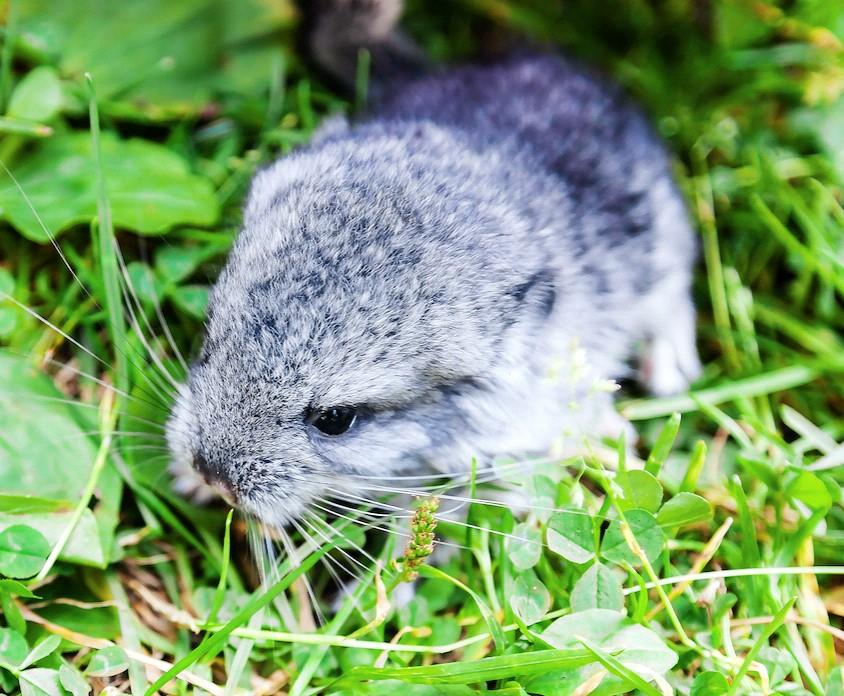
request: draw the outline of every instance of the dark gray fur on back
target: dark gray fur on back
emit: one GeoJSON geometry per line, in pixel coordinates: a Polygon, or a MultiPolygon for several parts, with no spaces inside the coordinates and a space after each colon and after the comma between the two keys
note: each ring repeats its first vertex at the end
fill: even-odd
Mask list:
{"type": "Polygon", "coordinates": [[[637,342],[651,347],[650,386],[659,393],[680,390],[697,371],[689,281],[694,252],[693,237],[663,149],[640,112],[618,92],[571,62],[547,55],[522,55],[487,67],[467,67],[394,82],[370,116],[355,125],[331,120],[309,145],[257,174],[246,205],[243,228],[211,297],[205,346],[171,419],[169,437],[176,462],[200,461],[202,473],[229,488],[245,507],[276,523],[299,513],[312,496],[351,486],[349,475],[383,476],[422,469],[465,470],[473,457],[543,451],[562,434],[571,434],[576,410],[595,428],[611,404],[593,388],[597,380],[622,376],[637,342]],[[360,422],[345,436],[325,438],[304,420],[307,413],[339,405],[360,406],[360,422]],[[600,406],[572,405],[594,399],[600,406]]]}

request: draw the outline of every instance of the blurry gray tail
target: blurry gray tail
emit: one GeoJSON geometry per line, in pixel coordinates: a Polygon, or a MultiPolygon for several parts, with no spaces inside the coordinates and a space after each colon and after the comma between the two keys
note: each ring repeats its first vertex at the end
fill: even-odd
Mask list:
{"type": "Polygon", "coordinates": [[[426,72],[427,62],[422,51],[396,28],[402,9],[402,0],[298,0],[303,17],[302,33],[303,49],[316,65],[343,88],[352,92],[356,85],[359,61],[364,53],[369,56],[368,75],[370,95],[375,98],[392,83],[412,78],[426,72]]]}

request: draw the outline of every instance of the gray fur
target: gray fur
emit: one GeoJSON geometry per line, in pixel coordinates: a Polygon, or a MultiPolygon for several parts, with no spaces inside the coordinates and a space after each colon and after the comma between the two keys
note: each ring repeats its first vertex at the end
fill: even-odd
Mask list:
{"type": "Polygon", "coordinates": [[[698,373],[689,282],[696,247],[682,200],[672,180],[667,157],[642,115],[619,94],[572,63],[550,56],[527,55],[486,67],[467,67],[396,83],[369,119],[355,125],[333,123],[311,145],[259,172],[251,186],[242,231],[211,296],[204,353],[193,367],[167,431],[177,472],[197,460],[206,478],[223,483],[245,508],[276,524],[295,516],[328,486],[351,487],[355,475],[384,476],[405,472],[467,470],[472,457],[542,452],[562,435],[594,430],[612,404],[595,383],[624,375],[637,343],[650,346],[646,381],[659,394],[680,390],[698,373]],[[349,433],[331,439],[305,422],[307,412],[340,405],[362,406],[364,415],[349,433]]]}

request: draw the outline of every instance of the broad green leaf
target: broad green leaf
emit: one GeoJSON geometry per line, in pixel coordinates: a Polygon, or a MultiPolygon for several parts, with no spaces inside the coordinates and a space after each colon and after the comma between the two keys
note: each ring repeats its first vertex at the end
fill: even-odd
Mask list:
{"type": "Polygon", "coordinates": [[[808,471],[804,471],[799,473],[795,479],[788,485],[786,493],[795,498],[814,510],[829,508],[832,504],[832,498],[823,481],[814,473],[808,471]]]}
{"type": "Polygon", "coordinates": [[[70,502],[48,498],[43,498],[32,495],[26,495],[4,494],[0,493],[0,512],[17,514],[47,512],[66,511],[71,508],[70,502]]]}
{"type": "Polygon", "coordinates": [[[204,261],[220,252],[221,248],[217,246],[186,247],[182,246],[163,246],[156,251],[154,264],[156,272],[164,283],[179,283],[191,276],[204,261]]]}
{"type": "MultiPolygon", "coordinates": [[[[220,211],[210,181],[189,172],[186,162],[177,154],[163,146],[142,140],[120,140],[110,134],[103,134],[101,141],[103,167],[114,224],[143,234],[158,235],[179,224],[210,225],[216,222],[220,211]]],[[[96,179],[90,134],[86,133],[70,133],[54,136],[42,144],[14,170],[14,174],[48,229],[55,235],[76,224],[87,224],[97,216],[96,179]]],[[[42,243],[47,242],[49,238],[18,189],[7,181],[0,189],[0,214],[31,240],[42,243]]]]}
{"type": "Polygon", "coordinates": [[[15,282],[14,278],[10,272],[4,268],[0,266],[0,338],[4,338],[10,336],[17,325],[19,309],[13,305],[10,301],[5,298],[6,295],[13,296],[15,286],[15,282]]]}
{"type": "Polygon", "coordinates": [[[29,651],[27,643],[23,635],[9,628],[0,628],[0,659],[13,666],[17,666],[21,664],[26,657],[29,651]]]}
{"type": "MultiPolygon", "coordinates": [[[[96,519],[90,509],[86,509],[76,525],[73,533],[58,557],[64,561],[99,567],[105,567],[107,560],[107,549],[103,547],[96,519]]],[[[62,533],[71,520],[72,512],[44,513],[13,515],[0,513],[0,530],[15,525],[26,525],[40,533],[47,541],[50,548],[58,541],[62,533]]]]}
{"type": "Polygon", "coordinates": [[[20,682],[21,696],[64,696],[65,692],[61,686],[59,679],[59,674],[57,670],[44,668],[32,668],[22,672],[20,676],[20,682]]]}
{"type": "MultiPolygon", "coordinates": [[[[151,268],[147,264],[137,261],[133,261],[127,265],[126,271],[131,285],[129,291],[131,296],[134,294],[140,302],[153,306],[156,302],[160,303],[162,298],[160,290],[157,286],[155,275],[151,268]]],[[[133,308],[137,315],[137,311],[133,303],[133,308]]],[[[132,301],[134,304],[134,297],[132,301]]]]}
{"type": "Polygon", "coordinates": [[[5,528],[0,533],[0,574],[13,578],[28,578],[34,576],[39,571],[50,552],[50,544],[39,531],[23,524],[16,524],[5,528]]]}
{"type": "Polygon", "coordinates": [[[63,664],[59,669],[59,678],[62,686],[74,696],[87,696],[91,691],[91,687],[76,669],[68,665],[63,664]]]}
{"type": "MultiPolygon", "coordinates": [[[[15,285],[15,281],[13,275],[6,268],[0,267],[0,296],[4,295],[13,295],[15,285]]],[[[0,303],[5,299],[0,297],[0,303]]]]}
{"type": "Polygon", "coordinates": [[[107,677],[122,673],[127,670],[129,665],[127,656],[122,648],[118,646],[111,646],[99,650],[93,655],[86,668],[85,674],[90,677],[107,677]]]}
{"type": "Polygon", "coordinates": [[[554,552],[575,563],[585,563],[595,557],[595,541],[591,516],[586,512],[578,510],[565,510],[553,514],[548,522],[547,531],[547,544],[554,552]]]}
{"type": "Polygon", "coordinates": [[[62,89],[59,77],[54,68],[47,66],[42,66],[34,69],[25,76],[16,86],[12,93],[7,113],[11,117],[40,122],[48,122],[57,114],[61,107],[62,101],[62,89]]]}
{"type": "MultiPolygon", "coordinates": [[[[645,696],[661,696],[660,692],[648,682],[651,680],[644,678],[636,671],[603,649],[599,646],[584,638],[580,638],[580,642],[589,650],[593,653],[600,662],[610,673],[624,682],[633,686],[645,696]]],[[[652,678],[652,674],[647,675],[652,678]]],[[[640,668],[640,671],[645,671],[640,668]]]]}
{"type": "Polygon", "coordinates": [[[61,639],[58,635],[50,634],[34,646],[21,664],[19,668],[25,668],[37,662],[53,653],[61,643],[61,639]]]}
{"type": "Polygon", "coordinates": [[[26,598],[36,598],[37,596],[27,587],[23,584],[15,580],[9,579],[0,579],[0,593],[7,593],[11,595],[26,598]]]}
{"type": "Polygon", "coordinates": [[[69,629],[92,637],[113,640],[120,636],[120,631],[116,609],[112,607],[83,608],[74,606],[59,604],[53,604],[38,611],[43,617],[51,622],[69,629]]]}
{"type": "Polygon", "coordinates": [[[14,307],[6,307],[0,306],[0,338],[7,338],[11,336],[17,328],[18,324],[19,311],[14,307]]]}
{"type": "Polygon", "coordinates": [[[712,507],[710,503],[700,496],[686,492],[680,492],[664,504],[657,514],[657,523],[664,528],[674,528],[710,519],[712,515],[712,507]]]}
{"type": "Polygon", "coordinates": [[[709,671],[700,673],[696,676],[692,684],[690,696],[722,696],[727,693],[729,687],[729,683],[724,675],[720,672],[709,671]]]}
{"type": "Polygon", "coordinates": [[[545,614],[550,610],[552,602],[551,596],[544,584],[539,580],[533,570],[527,570],[516,576],[510,601],[512,609],[522,620],[526,625],[530,625],[542,619],[545,614]]]}
{"type": "Polygon", "coordinates": [[[77,79],[86,71],[92,74],[105,111],[142,119],[171,119],[197,114],[208,105],[219,86],[227,91],[266,89],[269,80],[272,55],[256,49],[279,44],[276,32],[292,24],[294,14],[289,0],[274,2],[251,0],[234,3],[203,0],[112,2],[108,0],[78,0],[74,2],[57,2],[50,0],[28,0],[20,5],[19,24],[30,45],[57,65],[61,73],[77,79]],[[250,62],[251,80],[247,85],[224,79],[224,70],[243,53],[256,54],[258,59],[250,62]]]}
{"type": "MultiPolygon", "coordinates": [[[[538,519],[545,522],[549,519],[555,506],[558,485],[550,478],[543,474],[534,474],[529,476],[525,484],[525,490],[528,500],[528,504],[534,511],[538,519]]],[[[535,467],[531,467],[528,471],[535,471],[535,467]]]]}
{"type": "MultiPolygon", "coordinates": [[[[611,655],[628,667],[635,669],[640,665],[650,669],[659,674],[664,674],[676,664],[678,657],[656,633],[632,621],[620,612],[604,609],[592,609],[567,615],[554,621],[540,636],[549,644],[560,649],[569,649],[581,644],[580,639],[584,638],[611,655]]],[[[592,694],[603,696],[627,692],[626,681],[609,675],[592,694]]],[[[597,664],[579,670],[573,681],[575,685],[581,683],[598,669],[597,664]]],[[[526,683],[526,688],[530,693],[532,684],[526,683]]]]}
{"type": "Polygon", "coordinates": [[[766,646],[761,647],[756,660],[767,668],[769,682],[772,687],[777,685],[784,681],[788,675],[796,668],[794,657],[787,650],[766,646]]]}
{"type": "Polygon", "coordinates": [[[177,287],[171,292],[170,296],[177,306],[189,314],[198,319],[204,319],[207,307],[209,295],[209,287],[202,285],[186,285],[177,287]]]}
{"type": "Polygon", "coordinates": [[[85,485],[96,454],[93,443],[75,419],[70,407],[64,403],[65,396],[56,389],[49,379],[35,368],[31,362],[19,356],[0,350],[0,421],[4,425],[0,430],[0,492],[62,501],[67,510],[72,508],[70,501],[77,500],[85,485]]]}
{"type": "MultiPolygon", "coordinates": [[[[79,420],[80,414],[68,405],[63,394],[25,358],[0,350],[0,447],[0,528],[20,523],[37,528],[53,545],[69,520],[70,512],[85,486],[96,455],[95,444],[79,420]]],[[[97,490],[96,520],[87,509],[59,558],[64,560],[102,566],[112,545],[111,541],[122,488],[121,479],[109,464],[102,473],[97,490]]]]}
{"type": "Polygon", "coordinates": [[[618,482],[623,491],[622,508],[625,510],[638,508],[647,510],[656,513],[662,503],[663,489],[655,476],[644,470],[630,470],[619,474],[618,482]]]}
{"type": "MultiPolygon", "coordinates": [[[[844,668],[837,666],[830,673],[827,685],[827,692],[826,696],[844,696],[844,668]]],[[[702,694],[699,696],[709,696],[709,694],[702,694]]]]}
{"type": "Polygon", "coordinates": [[[542,538],[540,530],[533,525],[526,523],[519,523],[514,528],[512,533],[507,539],[507,546],[508,556],[513,566],[520,570],[526,570],[535,566],[541,557],[542,549],[542,538]]]}
{"type": "MultiPolygon", "coordinates": [[[[659,556],[665,542],[665,536],[653,515],[644,510],[633,509],[626,512],[625,517],[635,538],[651,563],[659,556]]],[[[639,559],[628,546],[621,529],[621,520],[614,520],[610,525],[605,534],[601,546],[601,554],[605,559],[617,563],[629,563],[635,567],[641,564],[639,559]]]]}
{"type": "Polygon", "coordinates": [[[573,612],[577,612],[595,608],[622,611],[624,607],[623,589],[619,580],[610,568],[600,563],[596,562],[581,576],[572,589],[570,603],[573,612]]]}

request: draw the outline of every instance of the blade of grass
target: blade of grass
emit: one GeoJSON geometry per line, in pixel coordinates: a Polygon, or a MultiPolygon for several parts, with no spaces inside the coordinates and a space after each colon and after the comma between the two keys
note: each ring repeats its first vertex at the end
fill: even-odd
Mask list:
{"type": "Polygon", "coordinates": [[[470,662],[459,662],[411,667],[387,667],[377,668],[365,666],[355,666],[335,684],[341,684],[369,680],[382,680],[395,679],[407,682],[426,684],[468,684],[502,679],[510,677],[532,675],[555,669],[575,669],[597,661],[592,653],[587,650],[567,649],[569,650],[546,650],[517,654],[496,656],[470,662]]]}
{"type": "Polygon", "coordinates": [[[735,696],[741,687],[741,681],[748,672],[756,656],[762,648],[767,644],[768,640],[780,627],[783,623],[788,613],[794,605],[796,601],[797,597],[791,597],[780,609],[773,617],[770,623],[765,626],[757,639],[746,655],[737,673],[733,680],[729,690],[726,696],[735,696]]]}
{"type": "Polygon", "coordinates": [[[818,375],[818,370],[801,364],[769,371],[750,377],[724,382],[714,387],[694,391],[689,394],[655,399],[639,399],[622,402],[619,406],[620,413],[629,420],[641,420],[667,416],[675,412],[685,413],[698,410],[697,400],[711,405],[715,405],[741,398],[746,398],[790,390],[813,381],[818,375]]]}
{"type": "Polygon", "coordinates": [[[631,683],[638,689],[645,694],[649,696],[663,696],[658,689],[655,688],[637,673],[622,663],[621,661],[605,652],[582,636],[576,636],[576,639],[612,674],[631,683]]]}
{"type": "Polygon", "coordinates": [[[253,596],[236,615],[219,630],[209,637],[184,657],[174,664],[172,668],[166,672],[145,692],[147,696],[151,696],[177,676],[180,672],[196,662],[210,652],[219,650],[225,643],[235,629],[246,624],[251,616],[272,602],[274,598],[284,591],[298,578],[313,567],[320,559],[336,546],[338,542],[327,543],[320,548],[315,550],[295,568],[291,569],[273,586],[261,593],[253,596]]]}
{"type": "MultiPolygon", "coordinates": [[[[125,319],[123,312],[115,238],[107,187],[100,146],[100,129],[99,116],[93,78],[87,72],[85,76],[88,90],[90,125],[97,185],[97,198],[98,220],[95,246],[98,250],[98,258],[105,295],[105,307],[107,312],[110,335],[114,348],[115,387],[127,394],[130,387],[129,366],[126,357],[129,349],[125,319]]],[[[123,412],[123,398],[116,403],[118,412],[123,412]]]]}

